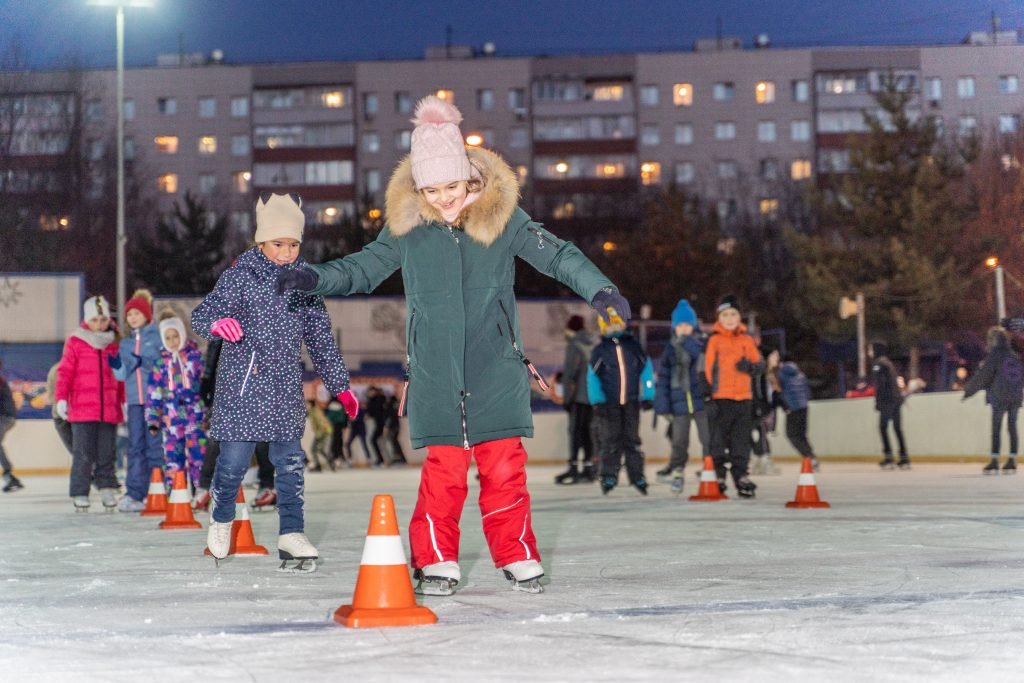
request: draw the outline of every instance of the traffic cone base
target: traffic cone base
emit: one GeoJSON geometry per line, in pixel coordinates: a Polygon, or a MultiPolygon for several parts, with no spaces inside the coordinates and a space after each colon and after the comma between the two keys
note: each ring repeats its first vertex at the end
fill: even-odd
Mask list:
{"type": "Polygon", "coordinates": [[[728,496],[723,494],[718,484],[717,476],[712,456],[706,455],[704,458],[704,468],[701,473],[699,486],[697,494],[688,497],[690,501],[713,501],[728,500],[728,496]]]}
{"type": "Polygon", "coordinates": [[[813,472],[813,465],[809,457],[804,457],[803,460],[794,501],[786,502],[785,507],[790,508],[831,508],[830,504],[824,501],[820,500],[813,472]]]}
{"type": "MultiPolygon", "coordinates": [[[[245,500],[243,487],[240,486],[236,499],[235,518],[232,523],[231,538],[228,555],[255,555],[259,556],[268,555],[266,547],[256,544],[249,515],[248,507],[245,500]]],[[[204,551],[204,555],[211,556],[211,551],[207,547],[204,551]]]]}
{"type": "Polygon", "coordinates": [[[416,603],[400,536],[392,496],[378,495],[374,497],[369,526],[352,603],[338,608],[334,613],[334,620],[341,625],[354,628],[419,625],[436,623],[437,617],[431,610],[416,603]]]}
{"type": "Polygon", "coordinates": [[[201,529],[202,525],[195,520],[191,506],[191,500],[187,490],[184,471],[177,471],[174,478],[174,487],[168,500],[166,519],[160,523],[159,528],[164,529],[201,529]]]}
{"type": "Polygon", "coordinates": [[[148,489],[145,508],[140,514],[143,516],[165,516],[167,509],[167,496],[161,468],[153,467],[151,475],[151,480],[148,489]]]}

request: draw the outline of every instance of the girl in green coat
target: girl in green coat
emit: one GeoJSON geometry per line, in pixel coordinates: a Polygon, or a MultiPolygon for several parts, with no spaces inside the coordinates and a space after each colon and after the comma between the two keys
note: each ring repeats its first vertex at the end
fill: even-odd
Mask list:
{"type": "Polygon", "coordinates": [[[496,567],[520,590],[540,593],[543,573],[532,528],[525,470],[527,455],[520,438],[533,436],[528,373],[534,372],[522,345],[514,289],[515,257],[522,258],[538,270],[564,283],[603,313],[611,306],[628,321],[630,307],[614,286],[577,247],[554,236],[518,208],[519,187],[516,175],[500,156],[480,148],[466,148],[458,125],[463,118],[454,106],[431,95],[418,103],[410,155],[398,164],[386,192],[387,224],[376,240],[357,253],[335,261],[281,274],[279,290],[297,288],[323,295],[368,293],[401,267],[406,298],[406,331],[409,376],[401,412],[409,418],[412,447],[429,449],[422,470],[418,501],[409,527],[411,559],[421,594],[450,594],[461,578],[458,562],[459,522],[467,491],[467,471],[474,457],[480,475],[483,528],[496,567]]]}

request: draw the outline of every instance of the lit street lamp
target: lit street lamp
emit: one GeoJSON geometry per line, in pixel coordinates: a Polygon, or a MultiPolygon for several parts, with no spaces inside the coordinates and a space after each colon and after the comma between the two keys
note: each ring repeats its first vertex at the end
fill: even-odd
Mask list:
{"type": "Polygon", "coordinates": [[[116,7],[116,112],[117,129],[116,136],[117,156],[116,256],[116,294],[117,316],[123,315],[126,296],[125,250],[127,239],[125,228],[125,189],[124,166],[124,13],[124,7],[152,7],[155,0],[87,0],[87,5],[116,7]]]}
{"type": "Polygon", "coordinates": [[[984,261],[987,267],[994,269],[995,277],[996,300],[997,312],[997,323],[1001,323],[1006,317],[1005,297],[1004,274],[1003,268],[997,256],[991,256],[984,261]]]}

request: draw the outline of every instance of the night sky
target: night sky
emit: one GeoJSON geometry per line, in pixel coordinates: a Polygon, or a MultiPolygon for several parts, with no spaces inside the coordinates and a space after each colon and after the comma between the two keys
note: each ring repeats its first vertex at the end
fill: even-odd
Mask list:
{"type": "MultiPolygon", "coordinates": [[[[776,47],[802,47],[826,45],[945,44],[960,42],[971,30],[989,30],[993,10],[1001,19],[1003,29],[1024,29],[1024,0],[534,0],[517,2],[502,0],[377,0],[154,0],[154,8],[126,9],[126,61],[129,66],[153,66],[157,53],[205,52],[221,48],[229,62],[267,62],[421,57],[427,45],[444,45],[447,24],[452,26],[452,43],[480,46],[490,40],[502,55],[671,51],[689,49],[696,37],[714,37],[719,17],[723,34],[740,36],[748,47],[756,34],[767,33],[776,47]]],[[[87,0],[0,0],[0,52],[7,54],[16,43],[30,68],[50,68],[72,63],[104,68],[114,64],[114,8],[87,6],[87,0]]]]}

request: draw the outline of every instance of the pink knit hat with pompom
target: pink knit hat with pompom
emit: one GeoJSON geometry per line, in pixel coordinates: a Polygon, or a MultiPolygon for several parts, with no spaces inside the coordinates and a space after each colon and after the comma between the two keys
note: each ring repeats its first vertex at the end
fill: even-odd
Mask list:
{"type": "Polygon", "coordinates": [[[412,122],[415,126],[411,138],[411,155],[412,174],[417,190],[427,186],[470,179],[471,170],[459,124],[464,118],[455,106],[431,94],[418,102],[412,122]]]}

